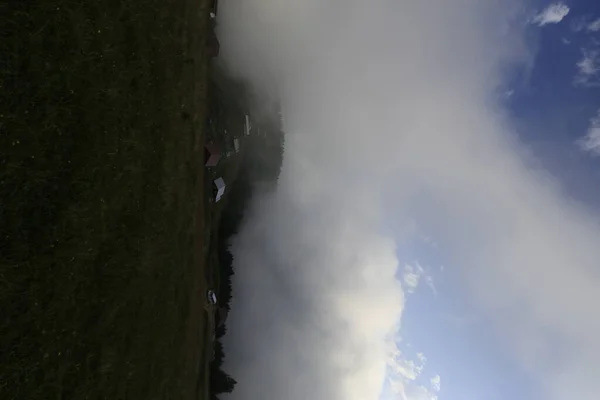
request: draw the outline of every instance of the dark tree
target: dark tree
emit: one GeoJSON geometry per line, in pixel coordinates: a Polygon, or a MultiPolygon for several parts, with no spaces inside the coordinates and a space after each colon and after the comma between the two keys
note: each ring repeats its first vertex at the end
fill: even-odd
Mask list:
{"type": "Polygon", "coordinates": [[[226,333],[227,332],[226,325],[222,325],[218,327],[216,331],[216,338],[218,339],[223,337],[226,333]]]}
{"type": "Polygon", "coordinates": [[[231,377],[227,375],[226,375],[225,379],[223,383],[223,393],[229,393],[233,392],[234,389],[236,384],[237,384],[237,381],[231,377]]]}
{"type": "Polygon", "coordinates": [[[231,377],[221,370],[211,371],[210,383],[211,393],[217,394],[222,393],[231,393],[234,389],[237,382],[231,377]]]}

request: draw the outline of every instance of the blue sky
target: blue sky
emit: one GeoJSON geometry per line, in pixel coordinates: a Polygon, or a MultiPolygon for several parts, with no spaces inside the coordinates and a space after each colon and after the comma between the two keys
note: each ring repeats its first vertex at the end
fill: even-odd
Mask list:
{"type": "Polygon", "coordinates": [[[438,395],[440,399],[477,399],[502,400],[508,398],[516,400],[535,398],[536,385],[528,377],[519,371],[519,365],[513,361],[507,353],[506,345],[489,323],[485,314],[479,313],[458,279],[451,274],[452,265],[444,265],[443,259],[431,244],[418,240],[412,246],[399,249],[399,259],[412,259],[406,254],[414,254],[413,260],[419,259],[422,266],[445,266],[441,268],[431,267],[423,274],[431,277],[435,291],[421,279],[417,288],[408,298],[401,331],[402,341],[398,346],[407,353],[408,358],[414,358],[416,352],[423,352],[428,357],[422,375],[415,382],[428,387],[430,378],[436,375],[443,377],[441,384],[442,389],[438,395]]]}
{"type": "MultiPolygon", "coordinates": [[[[600,27],[596,30],[585,28],[600,18],[600,2],[588,0],[562,2],[569,8],[569,13],[559,22],[539,26],[533,23],[527,28],[528,39],[536,50],[532,65],[519,70],[505,84],[506,95],[502,101],[515,127],[515,133],[540,167],[551,172],[564,192],[571,198],[597,211],[600,203],[600,158],[583,151],[578,143],[590,127],[590,120],[597,115],[600,104],[600,88],[576,82],[585,52],[600,48],[600,27]]],[[[409,295],[402,321],[400,349],[413,356],[415,348],[427,355],[427,361],[421,377],[415,381],[428,387],[428,379],[436,373],[443,377],[439,399],[456,400],[484,399],[491,400],[502,399],[523,400],[543,398],[537,383],[521,370],[520,366],[508,353],[505,342],[493,327],[485,314],[478,311],[460,279],[451,273],[453,266],[445,264],[445,260],[438,248],[418,238],[399,246],[398,256],[402,263],[413,265],[417,262],[426,269],[424,276],[430,275],[435,287],[435,292],[421,280],[414,293],[409,295]]],[[[557,2],[548,3],[540,2],[539,10],[557,2]]]]}
{"type": "Polygon", "coordinates": [[[600,4],[589,0],[564,3],[570,7],[570,12],[561,22],[538,28],[532,25],[530,35],[535,38],[537,51],[527,82],[517,82],[509,88],[515,92],[506,100],[506,104],[518,128],[520,139],[529,146],[543,165],[559,178],[567,191],[581,200],[598,204],[600,191],[590,189],[600,176],[597,160],[582,155],[575,142],[585,133],[589,126],[589,120],[597,113],[600,102],[600,91],[573,83],[578,73],[577,63],[583,58],[583,49],[595,49],[594,40],[600,40],[600,32],[581,31],[574,28],[583,17],[592,21],[600,17],[600,4]]]}

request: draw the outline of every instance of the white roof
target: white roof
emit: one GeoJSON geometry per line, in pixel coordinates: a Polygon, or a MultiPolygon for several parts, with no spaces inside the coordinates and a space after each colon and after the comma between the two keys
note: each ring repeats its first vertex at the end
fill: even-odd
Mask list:
{"type": "Polygon", "coordinates": [[[239,152],[240,145],[239,144],[239,140],[238,138],[234,138],[233,141],[235,152],[239,152]]]}
{"type": "Polygon", "coordinates": [[[226,186],[224,181],[222,177],[215,179],[214,183],[217,189],[217,193],[215,197],[215,202],[218,202],[224,194],[226,186]]]}
{"type": "Polygon", "coordinates": [[[250,119],[248,115],[245,115],[245,135],[250,135],[251,125],[250,119]]]}
{"type": "Polygon", "coordinates": [[[217,303],[217,298],[215,293],[211,290],[209,290],[207,294],[208,301],[213,305],[217,303]]]}

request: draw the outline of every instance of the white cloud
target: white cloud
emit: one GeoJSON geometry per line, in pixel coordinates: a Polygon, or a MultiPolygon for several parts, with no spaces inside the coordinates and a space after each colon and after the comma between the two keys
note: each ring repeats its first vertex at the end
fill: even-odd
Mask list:
{"type": "Polygon", "coordinates": [[[532,22],[537,25],[542,26],[549,24],[555,24],[561,22],[568,14],[570,10],[566,4],[558,2],[560,3],[554,3],[550,5],[545,9],[535,16],[533,17],[532,22]]]}
{"type": "Polygon", "coordinates": [[[406,397],[407,399],[416,400],[437,400],[438,398],[436,394],[430,391],[426,388],[422,386],[417,386],[411,390],[407,391],[407,395],[406,397]]]}
{"type": "Polygon", "coordinates": [[[421,353],[417,353],[414,360],[407,358],[405,354],[399,349],[395,343],[393,343],[389,352],[388,369],[390,372],[387,382],[389,386],[389,396],[382,396],[385,398],[392,397],[402,400],[437,400],[436,389],[434,381],[430,381],[432,388],[429,390],[416,382],[423,372],[427,358],[421,353]]]}
{"type": "Polygon", "coordinates": [[[508,90],[507,90],[503,93],[503,97],[504,99],[508,99],[512,97],[514,94],[514,89],[510,89],[508,90]]]}
{"type": "MultiPolygon", "coordinates": [[[[403,283],[403,287],[407,294],[413,294],[417,289],[422,278],[424,279],[425,283],[429,288],[432,292],[434,296],[437,296],[437,290],[434,283],[433,278],[429,272],[430,268],[425,269],[425,268],[421,266],[419,262],[415,262],[414,265],[405,264],[403,271],[402,279],[403,283]]],[[[433,247],[433,242],[426,242],[429,244],[433,247]]]]}
{"type": "Polygon", "coordinates": [[[426,360],[419,357],[417,357],[417,361],[407,359],[404,355],[400,350],[396,350],[395,352],[391,354],[391,358],[388,364],[393,371],[395,376],[400,378],[406,381],[413,381],[417,379],[421,374],[425,365],[426,360]]]}
{"type": "Polygon", "coordinates": [[[600,18],[599,18],[592,21],[588,24],[587,23],[586,29],[591,32],[595,32],[600,31],[600,18]]]}
{"type": "Polygon", "coordinates": [[[583,150],[597,156],[600,155],[600,110],[598,110],[597,115],[590,120],[590,124],[586,133],[586,134],[578,143],[582,150],[583,150]]]}
{"type": "Polygon", "coordinates": [[[591,32],[596,32],[600,30],[600,18],[592,19],[590,15],[583,15],[585,16],[574,17],[571,23],[571,29],[576,32],[580,32],[584,31],[591,32]]]}
{"type": "Polygon", "coordinates": [[[436,375],[430,379],[430,383],[433,391],[438,392],[441,390],[441,377],[438,375],[436,375]]]}
{"type": "MultiPolygon", "coordinates": [[[[226,341],[226,368],[239,382],[230,399],[345,400],[378,400],[391,356],[385,339],[402,315],[404,300],[401,284],[394,279],[398,266],[393,239],[382,234],[382,218],[391,212],[412,216],[436,238],[439,253],[451,268],[445,274],[460,274],[477,306],[487,314],[502,337],[511,339],[504,345],[550,400],[596,400],[600,387],[594,371],[600,363],[600,318],[595,308],[598,303],[600,232],[595,216],[569,200],[545,173],[532,170],[499,104],[498,89],[504,83],[502,73],[515,62],[530,63],[532,58],[516,19],[523,5],[517,0],[410,0],[404,1],[372,0],[245,0],[220,4],[221,55],[234,73],[250,78],[263,90],[274,79],[281,91],[287,132],[285,161],[277,190],[257,198],[241,232],[231,245],[235,256],[234,296],[226,341]],[[386,202],[394,203],[394,211],[380,208],[386,202]]],[[[413,400],[427,398],[428,390],[406,385],[396,398],[413,400]]]]}
{"type": "Polygon", "coordinates": [[[420,279],[424,272],[423,268],[421,267],[419,263],[416,263],[414,267],[412,265],[406,264],[404,268],[403,278],[404,286],[405,290],[409,293],[414,293],[418,286],[420,279]]]}
{"type": "Polygon", "coordinates": [[[588,87],[598,86],[598,74],[600,71],[600,50],[595,48],[588,49],[582,49],[582,57],[576,64],[578,72],[575,78],[574,83],[577,85],[588,87]]]}
{"type": "Polygon", "coordinates": [[[582,74],[588,76],[593,75],[597,73],[599,68],[597,63],[598,55],[596,51],[592,51],[590,52],[584,51],[584,55],[582,59],[577,63],[578,68],[582,74]]]}
{"type": "Polygon", "coordinates": [[[433,277],[430,275],[426,275],[425,278],[425,282],[426,284],[430,289],[433,294],[433,295],[437,297],[438,294],[437,289],[434,283],[433,277]]]}

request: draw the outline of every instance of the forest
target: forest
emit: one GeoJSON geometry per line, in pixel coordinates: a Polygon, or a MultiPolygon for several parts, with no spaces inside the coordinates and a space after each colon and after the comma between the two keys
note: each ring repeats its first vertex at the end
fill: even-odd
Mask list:
{"type": "MultiPolygon", "coordinates": [[[[245,213],[249,206],[255,192],[260,185],[261,190],[267,187],[276,185],[282,165],[284,150],[284,134],[280,108],[276,105],[273,112],[263,116],[253,124],[252,133],[247,139],[239,169],[239,173],[235,182],[230,188],[228,201],[221,215],[218,234],[216,238],[219,258],[219,267],[220,285],[217,289],[222,306],[229,311],[231,300],[235,293],[232,283],[232,278],[235,272],[235,261],[229,245],[231,238],[237,234],[244,219],[245,213]]],[[[211,399],[218,399],[219,394],[232,392],[236,384],[235,378],[228,375],[222,368],[225,355],[225,350],[221,341],[227,330],[227,324],[216,327],[214,357],[210,365],[210,387],[211,399]]]]}

